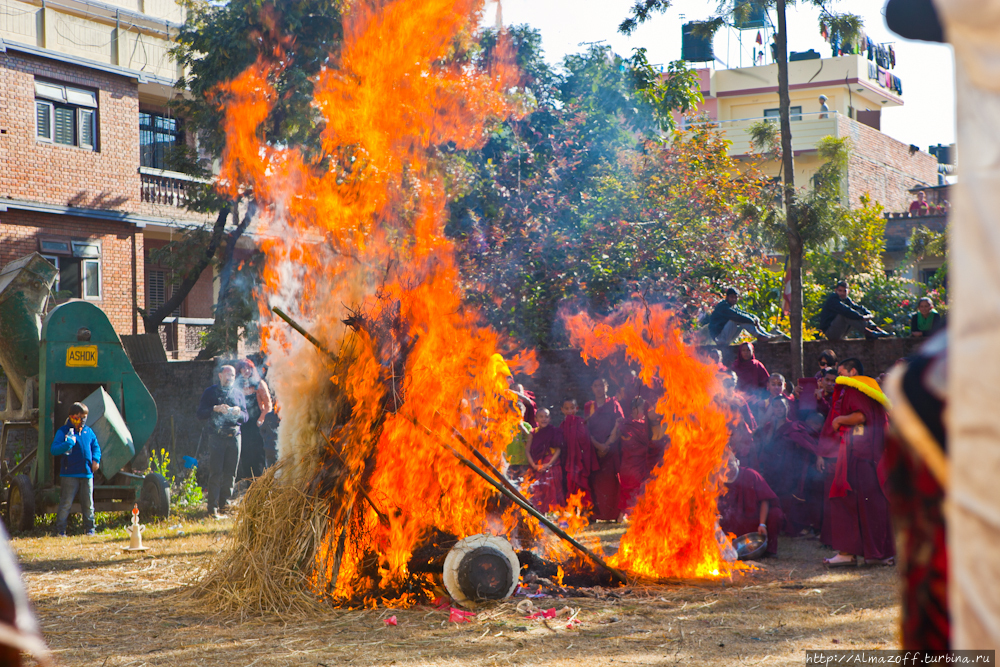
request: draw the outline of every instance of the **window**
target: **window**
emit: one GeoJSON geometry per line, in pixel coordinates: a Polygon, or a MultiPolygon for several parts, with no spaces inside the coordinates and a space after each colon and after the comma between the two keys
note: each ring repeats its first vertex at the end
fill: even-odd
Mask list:
{"type": "MultiPolygon", "coordinates": [[[[146,299],[148,311],[152,311],[158,308],[164,304],[166,300],[172,296],[172,290],[168,288],[167,272],[160,270],[148,270],[146,299]]],[[[180,305],[170,314],[176,317],[180,316],[180,305]]]]}
{"type": "MultiPolygon", "coordinates": [[[[802,106],[790,106],[790,121],[798,121],[802,120],[802,106]]],[[[780,109],[774,108],[776,109],[764,109],[764,118],[780,118],[780,109]]]]}
{"type": "Polygon", "coordinates": [[[100,245],[94,242],[51,239],[41,239],[40,244],[43,257],[54,265],[58,271],[53,291],[58,298],[100,299],[102,295],[101,252],[100,245]]]}
{"type": "Polygon", "coordinates": [[[36,113],[36,138],[40,141],[79,147],[89,150],[96,150],[97,140],[96,135],[97,131],[96,120],[97,98],[96,92],[39,81],[35,81],[36,113]]]}
{"type": "Polygon", "coordinates": [[[167,160],[170,149],[182,144],[182,133],[177,119],[153,113],[140,111],[140,166],[158,169],[167,169],[167,160]]]}

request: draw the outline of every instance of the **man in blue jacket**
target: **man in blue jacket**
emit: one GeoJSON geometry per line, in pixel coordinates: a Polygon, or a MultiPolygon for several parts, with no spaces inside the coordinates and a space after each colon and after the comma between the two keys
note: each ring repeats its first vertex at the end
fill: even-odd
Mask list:
{"type": "Polygon", "coordinates": [[[93,475],[100,468],[101,452],[96,436],[91,428],[86,425],[89,410],[83,403],[75,403],[71,406],[66,423],[57,430],[51,448],[52,456],[62,456],[60,472],[61,495],[57,515],[56,528],[58,536],[65,536],[69,512],[75,498],[79,496],[84,525],[87,535],[95,535],[95,519],[93,499],[93,475]]]}
{"type": "Polygon", "coordinates": [[[219,509],[225,511],[233,491],[241,450],[241,426],[249,420],[244,395],[241,389],[234,384],[235,370],[233,366],[223,365],[218,374],[219,382],[204,391],[199,403],[197,415],[200,420],[210,420],[206,433],[210,449],[209,484],[207,502],[209,514],[215,518],[222,518],[219,509]]]}

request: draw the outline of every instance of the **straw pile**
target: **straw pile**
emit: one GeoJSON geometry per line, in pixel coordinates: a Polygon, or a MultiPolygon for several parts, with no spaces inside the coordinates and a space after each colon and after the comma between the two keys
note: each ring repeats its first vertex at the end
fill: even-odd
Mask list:
{"type": "Polygon", "coordinates": [[[206,606],[224,613],[238,614],[243,619],[252,615],[275,614],[282,616],[312,615],[323,608],[310,580],[319,539],[329,518],[322,510],[322,504],[294,486],[280,483],[274,478],[279,465],[267,470],[264,475],[253,482],[244,496],[226,545],[202,579],[186,590],[185,594],[196,598],[206,606]]]}

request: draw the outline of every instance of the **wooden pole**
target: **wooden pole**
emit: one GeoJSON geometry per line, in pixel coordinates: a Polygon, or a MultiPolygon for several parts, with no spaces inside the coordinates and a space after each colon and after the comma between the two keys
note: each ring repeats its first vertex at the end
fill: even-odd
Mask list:
{"type": "Polygon", "coordinates": [[[412,417],[405,418],[423,430],[463,463],[495,488],[502,494],[532,516],[558,536],[582,553],[597,565],[609,572],[615,580],[627,585],[628,581],[624,573],[610,566],[602,559],[546,517],[529,503],[522,500],[503,485],[495,480],[482,469],[451,446],[439,439],[435,433],[412,417]]]}
{"type": "Polygon", "coordinates": [[[334,354],[325,348],[323,344],[309,333],[282,310],[278,307],[272,307],[271,309],[276,315],[287,323],[333,361],[338,361],[338,357],[334,354]]]}

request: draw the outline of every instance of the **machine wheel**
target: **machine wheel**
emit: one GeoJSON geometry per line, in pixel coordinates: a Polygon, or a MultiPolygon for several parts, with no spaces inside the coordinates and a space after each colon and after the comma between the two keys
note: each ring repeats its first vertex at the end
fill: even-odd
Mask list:
{"type": "Polygon", "coordinates": [[[7,526],[12,533],[17,532],[29,531],[34,527],[35,519],[35,498],[30,478],[23,474],[18,474],[12,480],[9,488],[6,518],[7,526]]]}
{"type": "Polygon", "coordinates": [[[149,473],[144,477],[139,500],[139,509],[143,516],[168,519],[170,511],[170,490],[169,485],[162,475],[158,473],[149,473]]]}

